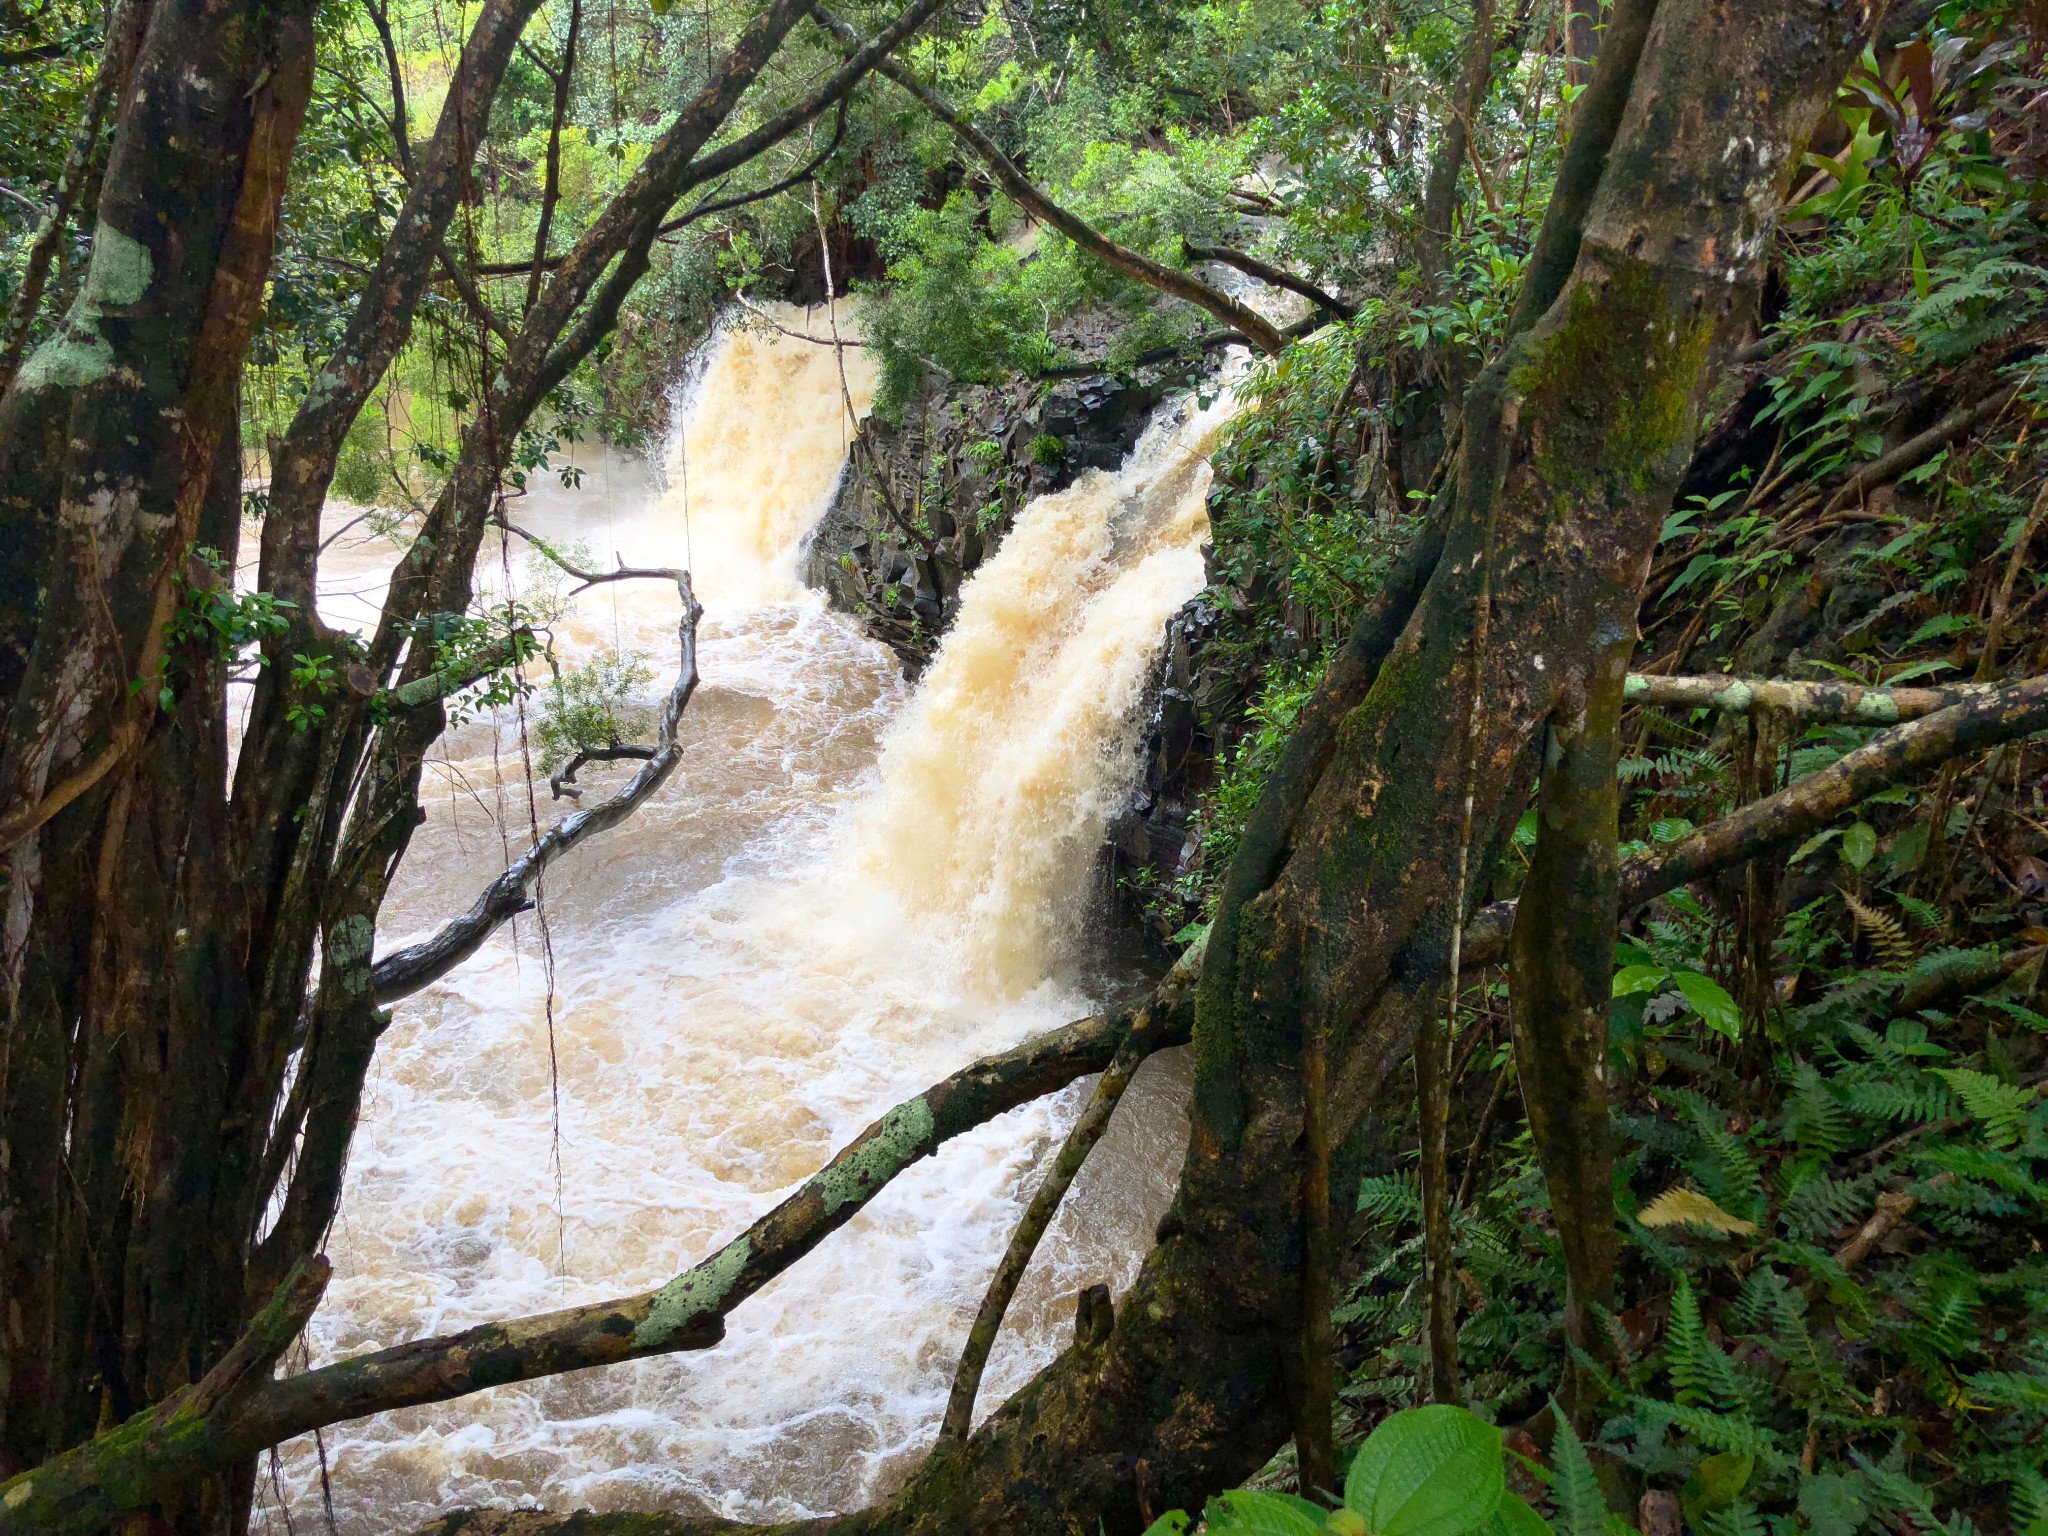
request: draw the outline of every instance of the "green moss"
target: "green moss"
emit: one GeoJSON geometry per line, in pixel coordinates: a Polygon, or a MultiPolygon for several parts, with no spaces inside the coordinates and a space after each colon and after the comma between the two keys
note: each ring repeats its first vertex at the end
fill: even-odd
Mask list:
{"type": "Polygon", "coordinates": [[[935,1128],[934,1117],[922,1096],[890,1111],[871,1135],[818,1174],[813,1182],[822,1198],[826,1215],[833,1214],[845,1205],[868,1195],[916,1157],[935,1128]]]}
{"type": "Polygon", "coordinates": [[[61,329],[32,354],[20,371],[23,389],[83,388],[103,378],[115,365],[114,351],[99,329],[99,320],[108,309],[129,307],[140,301],[153,273],[153,260],[147,248],[109,225],[101,223],[95,236],[87,279],[61,329]]]}
{"type": "Polygon", "coordinates": [[[1543,428],[1532,444],[1534,467],[1555,500],[1557,516],[1570,516],[1586,498],[1641,494],[1657,484],[1660,465],[1680,442],[1690,413],[1690,400],[1714,332],[1713,310],[1703,305],[1676,311],[1670,284],[1659,268],[1610,258],[1604,285],[1574,282],[1563,320],[1531,332],[1509,377],[1509,394],[1523,399],[1523,415],[1543,428]],[[1644,348],[1641,336],[1662,329],[1665,344],[1644,348]]]}
{"type": "Polygon", "coordinates": [[[737,1281],[751,1254],[751,1240],[745,1234],[670,1282],[657,1295],[647,1318],[635,1329],[632,1342],[638,1348],[659,1348],[700,1317],[715,1314],[737,1281]]]}

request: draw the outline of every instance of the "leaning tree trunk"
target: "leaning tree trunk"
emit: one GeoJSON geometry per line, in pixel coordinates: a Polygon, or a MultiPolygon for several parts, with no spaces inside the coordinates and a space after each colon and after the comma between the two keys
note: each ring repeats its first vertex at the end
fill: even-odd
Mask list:
{"type": "Polygon", "coordinates": [[[1388,1071],[1405,1049],[1452,938],[1455,869],[1493,869],[1550,722],[1579,720],[1634,619],[1657,529],[1692,446],[1710,361],[1751,317],[1774,213],[1802,143],[1872,24],[1868,13],[1819,0],[1779,0],[1733,8],[1703,0],[1665,0],[1656,17],[1568,279],[1549,311],[1475,385],[1466,403],[1458,488],[1433,576],[1361,700],[1337,722],[1325,767],[1268,791],[1298,794],[1298,809],[1267,804],[1260,821],[1280,842],[1246,838],[1214,926],[1198,1005],[1192,1138],[1181,1189],[1154,1251],[1105,1342],[1078,1344],[994,1416],[959,1456],[932,1462],[876,1525],[909,1530],[1065,1531],[1077,1523],[1136,1529],[1144,1507],[1187,1505],[1254,1470],[1292,1429],[1303,1249],[1301,1043],[1308,1028],[1328,1032],[1333,1133],[1356,1135],[1388,1071]],[[1466,849],[1462,803],[1469,767],[1477,793],[1466,849]]]}

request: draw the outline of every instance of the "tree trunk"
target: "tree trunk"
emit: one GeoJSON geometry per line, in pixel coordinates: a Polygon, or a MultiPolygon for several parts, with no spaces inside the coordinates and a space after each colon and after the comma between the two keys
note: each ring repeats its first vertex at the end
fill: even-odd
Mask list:
{"type": "Polygon", "coordinates": [[[1320,772],[1278,776],[1256,818],[1276,840],[1248,835],[1221,902],[1198,1002],[1192,1140],[1177,1201],[1106,1346],[1071,1350],[987,1422],[959,1458],[927,1467],[876,1525],[896,1530],[1050,1532],[1103,1520],[1112,1531],[1137,1529],[1141,1479],[1155,1508],[1191,1504],[1253,1471],[1292,1430],[1286,1363],[1300,1334],[1302,1112],[1300,1055],[1305,1027],[1329,1030],[1332,1134],[1355,1137],[1388,1071],[1406,1048],[1449,940],[1468,718],[1477,773],[1471,868],[1492,869],[1549,722],[1574,718],[1633,619],[1657,530],[1693,443],[1710,357],[1749,321],[1775,206],[1802,144],[1869,26],[1814,0],[1780,0],[1733,13],[1698,0],[1664,0],[1569,278],[1555,305],[1476,384],[1466,406],[1457,493],[1430,585],[1360,703],[1341,712],[1320,772]],[[1489,573],[1487,651],[1471,653],[1489,573]]]}
{"type": "MultiPolygon", "coordinates": [[[[179,643],[170,622],[185,594],[219,579],[191,554],[210,545],[231,564],[241,516],[237,378],[266,283],[280,196],[313,76],[310,5],[187,0],[154,7],[113,141],[86,285],[56,334],[25,361],[0,408],[0,516],[36,587],[0,614],[0,709],[6,712],[0,779],[6,919],[0,978],[6,1029],[0,1072],[0,1469],[15,1471],[197,1378],[246,1321],[239,1236],[254,1221],[242,1172],[261,1147],[265,1069],[284,1043],[252,1038],[240,959],[247,935],[225,827],[226,742],[223,659],[206,646],[179,643]]],[[[216,1529],[242,1505],[233,1473],[187,1490],[162,1510],[173,1529],[216,1529]]]]}

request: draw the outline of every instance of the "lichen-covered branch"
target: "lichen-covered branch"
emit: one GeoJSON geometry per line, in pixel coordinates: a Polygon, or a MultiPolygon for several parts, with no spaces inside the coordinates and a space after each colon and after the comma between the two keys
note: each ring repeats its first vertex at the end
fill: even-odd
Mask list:
{"type": "MultiPolygon", "coordinates": [[[[454,1398],[493,1386],[666,1353],[712,1347],[723,1337],[725,1316],[853,1218],[891,1179],[953,1138],[1110,1064],[1123,1051],[1139,1058],[1188,1039],[1187,988],[1164,984],[1143,1005],[1090,1017],[974,1063],[889,1111],[766,1216],[661,1287],[641,1294],[402,1344],[235,1393],[206,1407],[196,1423],[176,1399],[0,1486],[0,1535],[85,1536],[119,1512],[144,1507],[170,1482],[226,1465],[294,1435],[367,1414],[454,1398]]],[[[267,1367],[312,1309],[310,1303],[262,1364],[267,1367]]],[[[256,1370],[244,1361],[237,1381],[256,1370]]]]}
{"type": "Polygon", "coordinates": [[[80,1536],[105,1529],[117,1516],[151,1502],[163,1486],[194,1471],[227,1464],[234,1423],[250,1398],[268,1385],[272,1368],[315,1310],[332,1270],[326,1258],[317,1255],[298,1265],[225,1356],[195,1385],[176,1393],[111,1430],[29,1472],[0,1484],[0,1533],[35,1532],[42,1536],[80,1536]]]}
{"type": "MultiPolygon", "coordinates": [[[[1618,884],[1618,911],[1627,912],[1665,893],[1745,861],[1797,843],[1835,819],[1867,795],[1950,758],[2048,730],[2048,678],[2038,678],[1980,694],[1884,732],[1827,767],[1694,832],[1678,842],[1622,860],[1618,884]]],[[[1504,957],[1517,903],[1505,900],[1479,910],[1466,928],[1465,953],[1471,964],[1491,963],[1504,957]]]]}
{"type": "Polygon", "coordinates": [[[1864,725],[1889,725],[1917,718],[1966,700],[1984,697],[1996,690],[1989,684],[1967,684],[1936,688],[1889,688],[1848,683],[1750,679],[1719,675],[1669,677],[1638,673],[1627,676],[1624,696],[1627,704],[1680,709],[1705,708],[1731,714],[1771,712],[1802,721],[1864,725]]]}

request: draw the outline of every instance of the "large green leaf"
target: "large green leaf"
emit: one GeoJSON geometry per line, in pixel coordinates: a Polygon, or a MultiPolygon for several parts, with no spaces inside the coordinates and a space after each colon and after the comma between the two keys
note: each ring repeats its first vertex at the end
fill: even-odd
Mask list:
{"type": "Polygon", "coordinates": [[[1711,1028],[1732,1040],[1740,1035],[1740,1012],[1732,996],[1718,983],[1700,972],[1678,971],[1673,974],[1673,981],[1688,1003],[1711,1028]]]}
{"type": "Polygon", "coordinates": [[[1281,1495],[1245,1490],[1232,1490],[1219,1495],[1208,1504],[1204,1515],[1210,1536],[1322,1536],[1323,1526],[1321,1519],[1304,1512],[1304,1502],[1281,1495]]]}
{"type": "Polygon", "coordinates": [[[1171,1510],[1162,1515],[1147,1528],[1142,1536],[1186,1536],[1191,1520],[1184,1510],[1171,1510]]]}
{"type": "Polygon", "coordinates": [[[1345,1488],[1345,1505],[1363,1515],[1373,1536],[1463,1536],[1484,1524],[1500,1504],[1504,1488],[1503,1455],[1499,1430],[1464,1409],[1447,1404],[1401,1411],[1389,1417],[1369,1436],[1352,1463],[1345,1488]]]}

